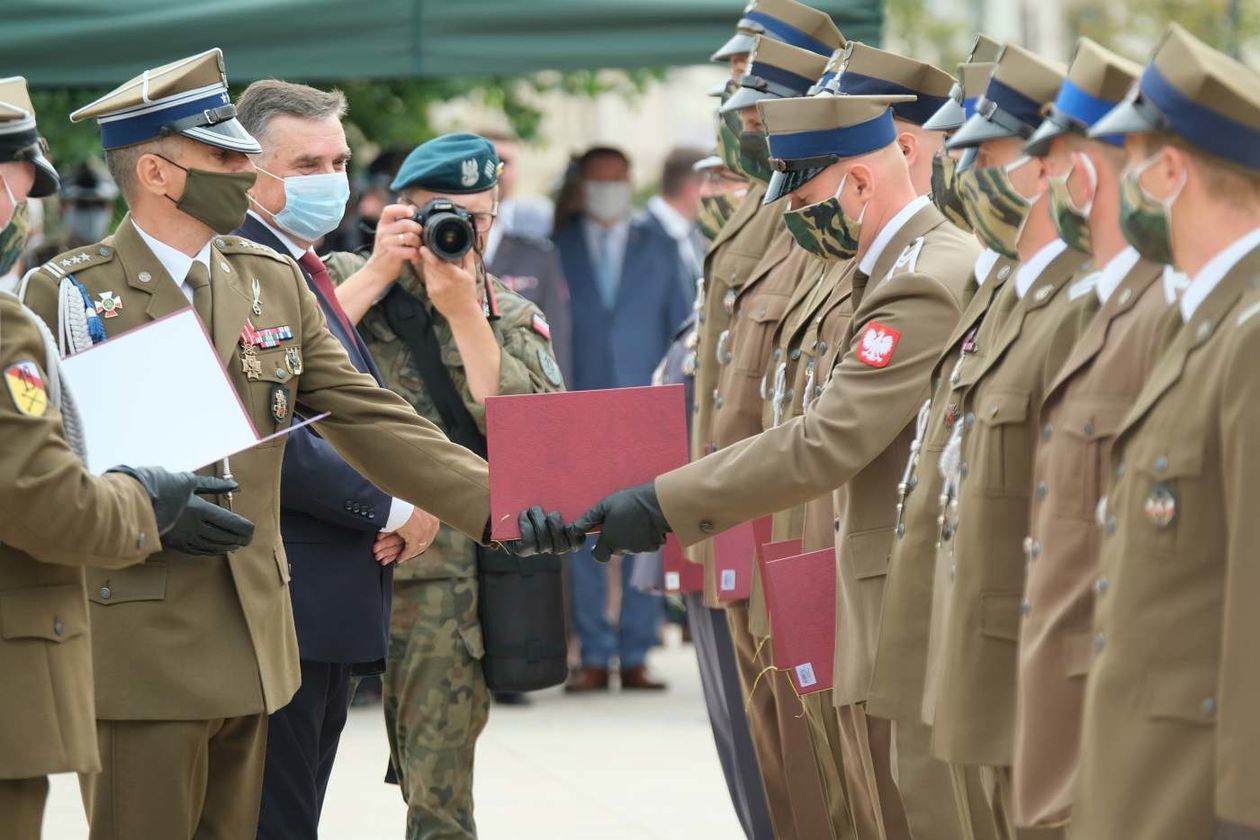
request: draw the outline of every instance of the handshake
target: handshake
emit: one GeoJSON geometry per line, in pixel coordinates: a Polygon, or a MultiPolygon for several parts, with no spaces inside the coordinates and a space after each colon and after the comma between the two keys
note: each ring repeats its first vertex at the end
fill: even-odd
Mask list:
{"type": "Polygon", "coordinates": [[[502,547],[518,556],[570,553],[582,545],[588,533],[598,526],[601,530],[593,552],[597,561],[606,562],[615,554],[648,552],[659,549],[672,529],[662,513],[653,482],[618,491],[606,497],[570,524],[566,524],[558,512],[546,513],[538,505],[521,512],[518,519],[521,535],[520,540],[504,543],[502,547]]]}

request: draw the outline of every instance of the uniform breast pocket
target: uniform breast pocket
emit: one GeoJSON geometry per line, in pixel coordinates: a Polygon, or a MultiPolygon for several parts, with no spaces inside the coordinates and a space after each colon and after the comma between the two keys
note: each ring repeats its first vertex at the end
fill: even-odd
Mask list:
{"type": "Polygon", "coordinates": [[[1185,525],[1195,519],[1190,506],[1199,495],[1196,491],[1202,469],[1203,455],[1200,435],[1188,433],[1163,436],[1170,443],[1163,448],[1133,453],[1132,457],[1126,457],[1125,470],[1135,470],[1132,503],[1138,509],[1125,512],[1131,519],[1128,529],[1135,545],[1144,553],[1164,557],[1181,555],[1193,557],[1205,550],[1207,546],[1195,546],[1187,536],[1185,525]]]}
{"type": "Polygon", "coordinates": [[[0,594],[0,634],[6,640],[37,639],[57,643],[82,635],[87,631],[88,623],[81,585],[74,583],[26,588],[0,594]]]}
{"type": "MultiPolygon", "coordinates": [[[[1128,410],[1128,404],[1119,400],[1093,399],[1076,401],[1065,405],[1057,412],[1051,425],[1050,435],[1063,435],[1064,446],[1055,446],[1046,467],[1047,474],[1040,479],[1046,482],[1045,494],[1053,494],[1054,509],[1068,516],[1092,523],[1095,518],[1098,499],[1105,492],[1110,448],[1116,431],[1128,410]]],[[[1036,492],[1043,493],[1039,485],[1036,492]]]]}
{"type": "Polygon", "coordinates": [[[999,494],[1028,494],[1031,481],[1031,433],[1029,427],[1029,392],[1017,390],[993,390],[983,395],[972,409],[972,434],[977,435],[972,457],[968,466],[968,477],[981,482],[982,491],[999,494]]]}
{"type": "Polygon", "coordinates": [[[774,332],[787,306],[788,297],[783,295],[765,295],[749,302],[748,306],[740,310],[739,317],[741,321],[736,338],[737,346],[733,347],[733,363],[738,373],[759,377],[765,372],[766,362],[770,355],[774,332]]]}

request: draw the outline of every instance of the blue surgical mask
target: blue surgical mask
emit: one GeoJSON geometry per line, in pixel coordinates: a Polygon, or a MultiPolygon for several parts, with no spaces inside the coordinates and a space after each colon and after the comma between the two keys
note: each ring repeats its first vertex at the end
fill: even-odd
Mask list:
{"type": "Polygon", "coordinates": [[[259,171],[284,182],[285,207],[273,217],[277,225],[299,239],[309,242],[314,242],[337,228],[341,221],[351,192],[346,172],[336,172],[311,175],[292,176],[281,178],[259,167],[259,171]]]}

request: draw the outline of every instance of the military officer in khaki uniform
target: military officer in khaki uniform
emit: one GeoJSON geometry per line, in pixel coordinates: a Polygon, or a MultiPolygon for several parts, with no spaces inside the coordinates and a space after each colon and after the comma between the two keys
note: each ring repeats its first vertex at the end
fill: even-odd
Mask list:
{"type": "MultiPolygon", "coordinates": [[[[61,255],[25,277],[26,302],[48,323],[65,323],[62,339],[77,352],[99,335],[114,335],[193,304],[251,418],[260,431],[288,426],[293,404],[308,412],[331,412],[317,429],[353,466],[387,492],[431,512],[476,540],[482,538],[489,518],[485,462],[448,440],[402,400],[353,370],[292,259],[226,234],[242,222],[255,174],[247,155],[260,149],[234,118],[219,49],[147,71],[72,115],[74,121],[98,119],[108,164],[132,211],[111,237],[91,247],[61,255]]],[[[135,569],[88,573],[102,773],[82,777],[93,838],[250,837],[257,817],[267,714],[286,703],[297,685],[298,656],[287,587],[289,571],[279,533],[278,493],[283,437],[233,457],[219,469],[236,475],[241,492],[220,499],[258,524],[252,546],[217,557],[187,558],[168,552],[135,569]]]]}
{"type": "MultiPolygon", "coordinates": [[[[942,617],[939,638],[930,641],[925,705],[933,725],[933,754],[965,771],[967,767],[986,767],[986,801],[991,805],[996,832],[1014,835],[1009,796],[1009,769],[1012,762],[1016,647],[1024,573],[1020,547],[1027,530],[1036,406],[1087,317],[1098,307],[1091,280],[1072,282],[1088,257],[1060,240],[1048,213],[1047,176],[1057,163],[1023,153],[1023,142],[1040,123],[1042,106],[1053,100],[1065,75],[1060,68],[1021,48],[1008,44],[998,58],[997,66],[975,113],[946,144],[953,149],[978,147],[975,165],[959,176],[969,215],[982,239],[994,250],[1022,262],[969,342],[981,350],[965,357],[950,375],[956,416],[940,462],[949,495],[956,498],[945,512],[950,538],[940,540],[937,564],[947,569],[933,596],[942,617]]],[[[960,818],[975,819],[977,810],[972,802],[960,802],[960,818]]]]}
{"type": "Polygon", "coordinates": [[[1252,838],[1260,836],[1258,682],[1255,664],[1258,525],[1255,500],[1256,406],[1260,404],[1255,362],[1260,349],[1260,119],[1260,75],[1172,26],[1126,101],[1092,128],[1094,135],[1127,133],[1121,224],[1140,254],[1153,261],[1169,260],[1192,279],[1164,326],[1175,328],[1115,436],[1103,520],[1090,670],[1086,687],[1081,758],[1070,836],[1084,840],[1122,837],[1144,840],[1209,837],[1252,838]]]}
{"type": "Polygon", "coordinates": [[[1019,647],[1012,797],[1016,823],[1022,826],[1061,826],[1069,820],[1079,741],[1081,703],[1090,654],[1090,632],[1099,535],[1093,524],[1094,511],[1105,488],[1109,450],[1114,432],[1136,396],[1158,352],[1159,324],[1171,301],[1163,282],[1163,266],[1144,259],[1127,243],[1119,225],[1119,177],[1125,161],[1120,137],[1086,140],[1084,132],[1126,94],[1141,68],[1087,39],[1081,40],[1049,115],[1025,147],[1030,154],[1043,155],[1057,151],[1065,168],[1050,178],[1049,210],[1060,238],[1079,251],[1090,253],[1099,272],[1095,288],[1101,307],[1046,390],[1037,426],[1050,431],[1037,437],[1029,544],[1040,548],[1035,561],[1028,564],[1019,647]]]}
{"type": "MultiPolygon", "coordinates": [[[[929,202],[915,195],[890,106],[909,97],[821,96],[762,103],[763,117],[772,128],[771,153],[785,171],[781,189],[793,195],[786,222],[801,247],[830,260],[859,260],[853,283],[854,317],[841,343],[845,348],[821,394],[802,416],[642,486],[612,495],[574,524],[580,529],[600,520],[605,524],[596,554],[658,539],[662,530],[672,529],[686,545],[761,514],[799,505],[848,483],[841,528],[835,537],[838,579],[836,700],[848,707],[865,699],[860,675],[867,668],[893,525],[891,509],[877,501],[892,496],[912,433],[907,427],[927,391],[926,374],[959,310],[963,287],[978,250],[971,239],[948,224],[929,202]],[[643,517],[624,505],[630,499],[643,517]]],[[[858,739],[870,739],[865,726],[858,733],[853,716],[840,711],[840,726],[858,739]]]]}
{"type": "MultiPolygon", "coordinates": [[[[214,554],[249,543],[252,524],[194,495],[235,490],[235,482],[151,468],[115,468],[95,478],[83,466],[86,450],[81,421],[60,376],[58,347],[45,326],[11,294],[0,291],[0,432],[5,454],[0,496],[0,666],[8,677],[0,694],[0,839],[35,840],[40,837],[49,773],[99,772],[84,568],[117,569],[138,563],[165,547],[214,554]]],[[[28,199],[55,194],[60,179],[44,156],[24,78],[0,79],[0,216],[8,227],[28,199]]]]}

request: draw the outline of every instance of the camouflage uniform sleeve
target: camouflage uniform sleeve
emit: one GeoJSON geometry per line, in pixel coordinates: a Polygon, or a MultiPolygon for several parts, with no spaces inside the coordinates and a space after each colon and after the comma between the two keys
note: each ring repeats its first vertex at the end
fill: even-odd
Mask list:
{"type": "Polygon", "coordinates": [[[367,263],[367,258],[359,254],[348,252],[332,252],[323,258],[333,284],[338,287],[349,277],[361,269],[367,263]]]}

